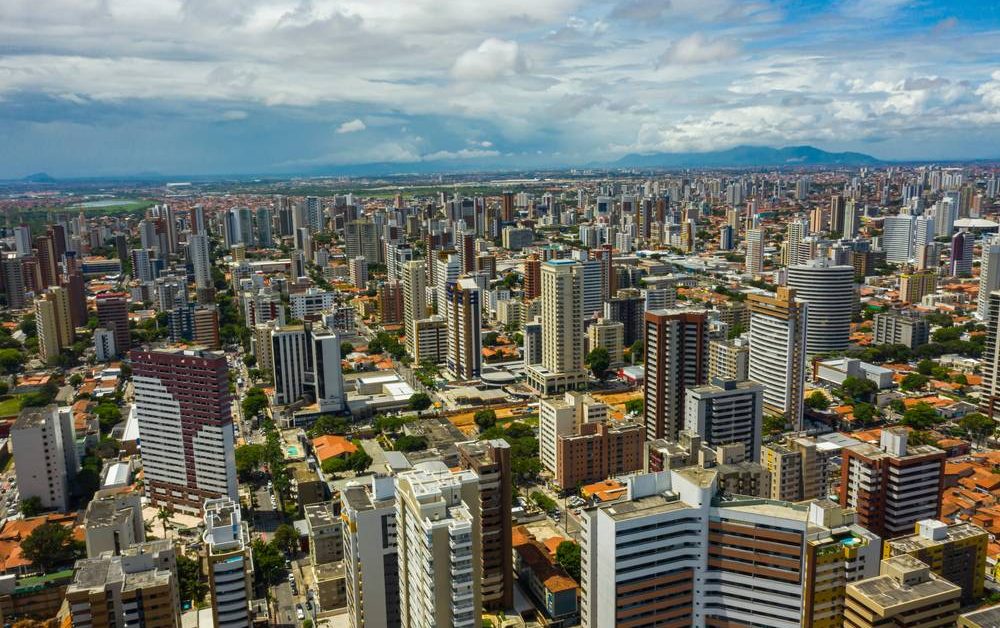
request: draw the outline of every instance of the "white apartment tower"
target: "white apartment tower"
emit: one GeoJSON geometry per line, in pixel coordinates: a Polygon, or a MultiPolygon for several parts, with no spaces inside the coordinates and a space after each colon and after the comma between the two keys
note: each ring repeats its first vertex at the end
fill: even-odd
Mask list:
{"type": "Polygon", "coordinates": [[[23,409],[11,429],[10,434],[19,493],[22,499],[38,497],[43,508],[65,512],[69,510],[70,482],[74,478],[78,467],[71,412],[61,412],[55,405],[43,407],[31,407],[23,409]]]}
{"type": "Polygon", "coordinates": [[[782,415],[796,430],[801,428],[806,361],[807,305],[796,299],[795,290],[779,286],[776,296],[750,295],[749,300],[751,314],[750,331],[749,379],[761,383],[764,387],[764,413],[782,415]]]}
{"type": "Polygon", "coordinates": [[[587,375],[584,369],[582,303],[582,277],[576,261],[559,259],[546,261],[541,268],[542,338],[542,364],[527,366],[526,371],[529,384],[542,395],[549,395],[577,388],[587,382],[587,375]]]}
{"type": "Polygon", "coordinates": [[[240,503],[228,498],[206,500],[204,542],[206,549],[206,568],[209,578],[214,625],[218,628],[250,628],[250,602],[252,598],[253,562],[251,557],[249,527],[241,520],[240,503]]]}
{"type": "Polygon", "coordinates": [[[395,477],[373,475],[366,484],[351,482],[341,491],[341,517],[343,521],[344,563],[346,573],[347,614],[352,628],[399,628],[401,621],[399,614],[400,599],[396,517],[395,477]]]}
{"type": "Polygon", "coordinates": [[[818,258],[807,263],[788,267],[788,288],[794,289],[797,297],[808,304],[809,316],[807,331],[807,352],[811,355],[845,350],[849,347],[851,317],[855,298],[854,283],[854,267],[847,265],[836,265],[826,258],[818,258]]]}

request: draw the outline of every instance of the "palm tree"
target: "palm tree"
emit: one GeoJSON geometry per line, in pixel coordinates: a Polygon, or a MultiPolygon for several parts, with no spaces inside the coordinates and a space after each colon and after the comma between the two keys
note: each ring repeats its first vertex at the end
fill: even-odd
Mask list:
{"type": "Polygon", "coordinates": [[[163,537],[166,538],[166,532],[168,528],[170,523],[171,513],[168,509],[164,507],[160,507],[159,511],[157,512],[156,517],[161,523],[163,531],[163,537]]]}

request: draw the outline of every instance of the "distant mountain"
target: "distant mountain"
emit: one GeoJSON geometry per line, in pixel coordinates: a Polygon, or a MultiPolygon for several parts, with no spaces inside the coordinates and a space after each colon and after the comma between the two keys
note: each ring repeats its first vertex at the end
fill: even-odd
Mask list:
{"type": "Polygon", "coordinates": [[[25,182],[38,183],[51,183],[55,182],[55,178],[44,172],[29,174],[21,179],[25,182]]]}
{"type": "Polygon", "coordinates": [[[624,168],[686,168],[709,167],[741,167],[835,165],[875,165],[883,162],[864,153],[848,152],[832,153],[810,146],[794,146],[779,148],[760,146],[738,146],[727,150],[696,153],[671,153],[629,154],[612,163],[611,167],[624,168]]]}

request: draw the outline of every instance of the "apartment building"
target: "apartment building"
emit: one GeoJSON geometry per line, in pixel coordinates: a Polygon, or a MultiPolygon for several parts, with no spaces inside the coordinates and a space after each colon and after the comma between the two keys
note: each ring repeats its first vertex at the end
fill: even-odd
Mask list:
{"type": "Polygon", "coordinates": [[[709,359],[708,376],[709,380],[714,379],[743,381],[748,379],[749,353],[749,342],[742,338],[738,338],[731,340],[714,340],[709,342],[709,359]]]}
{"type": "Polygon", "coordinates": [[[763,387],[757,382],[728,380],[714,380],[712,384],[687,388],[685,406],[685,430],[699,435],[709,447],[739,443],[744,449],[743,459],[756,462],[760,457],[761,444],[763,387]]]}
{"type": "Polygon", "coordinates": [[[556,460],[555,485],[564,488],[571,488],[604,479],[611,476],[637,471],[643,467],[645,434],[645,428],[641,424],[629,422],[616,423],[612,422],[582,423],[576,433],[559,436],[556,440],[556,460]]]}
{"type": "Polygon", "coordinates": [[[914,534],[897,538],[886,542],[884,548],[884,558],[904,555],[910,555],[928,565],[933,573],[960,587],[963,593],[962,604],[966,605],[981,598],[983,594],[986,569],[987,547],[990,539],[987,531],[971,523],[958,523],[949,525],[936,520],[929,519],[918,522],[914,534]]]}
{"type": "Polygon", "coordinates": [[[364,484],[352,481],[341,491],[341,517],[343,521],[343,543],[346,580],[347,614],[352,628],[397,628],[401,625],[400,608],[399,570],[397,556],[397,542],[395,477],[374,475],[364,484]]]}
{"type": "Polygon", "coordinates": [[[847,585],[845,609],[842,625],[846,628],[872,628],[888,626],[904,626],[908,628],[949,628],[955,624],[960,608],[961,588],[934,574],[927,565],[910,555],[900,555],[881,561],[880,575],[847,585]]]}
{"type": "Polygon", "coordinates": [[[832,460],[841,453],[842,447],[832,442],[820,441],[812,437],[793,434],[778,442],[767,443],[761,447],[761,462],[771,474],[771,498],[790,501],[799,501],[827,497],[831,492],[836,475],[837,466],[832,460]]]}
{"type": "Polygon", "coordinates": [[[684,427],[685,388],[706,383],[708,364],[708,323],[707,312],[703,310],[657,310],[646,312],[644,322],[645,326],[644,421],[648,439],[664,438],[677,441],[677,435],[684,427]]]}
{"type": "Polygon", "coordinates": [[[75,477],[79,464],[77,460],[72,413],[61,412],[56,405],[23,408],[9,432],[19,492],[22,499],[38,497],[43,508],[65,512],[69,510],[70,494],[70,484],[75,477]]]}
{"type": "Polygon", "coordinates": [[[918,315],[908,315],[896,312],[876,313],[873,320],[873,343],[878,344],[900,344],[912,349],[927,343],[930,337],[930,323],[918,315]]]}
{"type": "Polygon", "coordinates": [[[945,452],[930,445],[907,446],[908,432],[904,427],[882,429],[879,447],[866,442],[843,449],[840,489],[840,504],[857,510],[859,522],[874,533],[885,539],[895,538],[912,532],[917,522],[926,519],[937,519],[940,513],[940,495],[942,488],[945,452]]]}
{"type": "Polygon", "coordinates": [[[205,559],[205,571],[208,575],[214,623],[217,628],[250,628],[250,602],[252,598],[253,568],[250,546],[250,535],[248,525],[242,521],[239,503],[227,497],[205,501],[205,530],[203,538],[206,550],[205,559]]]}

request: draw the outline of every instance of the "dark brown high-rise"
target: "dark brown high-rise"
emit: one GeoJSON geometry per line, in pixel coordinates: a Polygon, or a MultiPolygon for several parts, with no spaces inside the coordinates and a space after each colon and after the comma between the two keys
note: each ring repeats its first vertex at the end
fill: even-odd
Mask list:
{"type": "Polygon", "coordinates": [[[479,518],[481,524],[482,600],[484,607],[494,609],[509,609],[513,603],[512,523],[510,508],[512,497],[512,476],[509,444],[504,439],[466,442],[457,444],[461,467],[475,472],[479,478],[480,491],[479,518]]]}
{"type": "Polygon", "coordinates": [[[537,254],[532,254],[527,257],[524,263],[525,268],[523,285],[524,299],[528,300],[536,298],[541,295],[541,261],[537,254]]]}
{"type": "Polygon", "coordinates": [[[120,354],[126,352],[131,347],[128,316],[128,299],[126,293],[105,293],[97,296],[96,301],[98,318],[100,326],[113,331],[115,335],[116,349],[120,354]]]}
{"type": "Polygon", "coordinates": [[[510,223],[514,222],[515,216],[514,192],[508,191],[502,192],[501,221],[505,223],[510,223]]]}
{"type": "Polygon", "coordinates": [[[705,310],[652,310],[645,313],[645,366],[644,419],[647,440],[663,438],[676,442],[684,421],[684,401],[687,388],[705,383],[708,369],[708,318],[705,310]]]}

